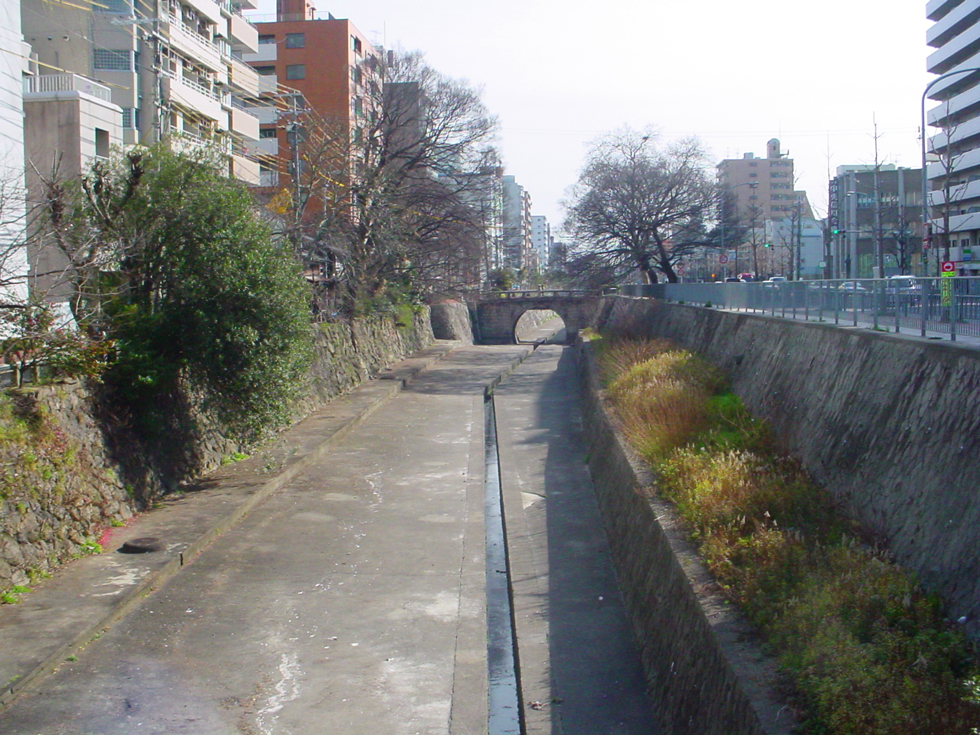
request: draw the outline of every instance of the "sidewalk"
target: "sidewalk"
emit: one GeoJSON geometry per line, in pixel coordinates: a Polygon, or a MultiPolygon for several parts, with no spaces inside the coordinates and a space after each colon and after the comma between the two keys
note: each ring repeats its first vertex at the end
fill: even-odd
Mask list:
{"type": "Polygon", "coordinates": [[[75,561],[25,594],[18,605],[0,605],[0,713],[21,693],[31,688],[90,643],[232,527],[273,494],[324,455],[329,448],[439,360],[454,350],[458,343],[439,340],[433,345],[405,360],[289,428],[251,458],[216,470],[179,497],[168,497],[157,508],[134,519],[127,527],[110,529],[103,540],[104,553],[75,561]],[[125,542],[148,538],[157,540],[162,548],[158,553],[117,553],[125,542]]]}

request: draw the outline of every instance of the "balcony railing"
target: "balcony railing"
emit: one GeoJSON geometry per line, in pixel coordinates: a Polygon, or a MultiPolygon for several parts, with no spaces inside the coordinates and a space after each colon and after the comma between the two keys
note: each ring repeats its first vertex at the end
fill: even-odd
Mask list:
{"type": "Polygon", "coordinates": [[[71,91],[85,93],[107,102],[111,102],[111,92],[109,88],[99,83],[78,74],[66,73],[67,74],[43,75],[25,78],[23,88],[24,95],[45,95],[54,93],[71,91]]]}

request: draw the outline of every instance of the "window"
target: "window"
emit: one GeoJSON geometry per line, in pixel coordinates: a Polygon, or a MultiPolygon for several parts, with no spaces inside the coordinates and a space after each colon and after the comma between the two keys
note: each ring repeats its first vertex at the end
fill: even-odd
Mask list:
{"type": "Polygon", "coordinates": [[[305,33],[287,33],[285,39],[285,48],[296,49],[305,48],[305,33]]]}
{"type": "Polygon", "coordinates": [[[273,127],[268,128],[261,128],[259,137],[262,139],[277,138],[277,130],[273,127]]]}
{"type": "Polygon", "coordinates": [[[122,129],[132,129],[137,127],[135,124],[135,116],[136,108],[123,108],[122,113],[122,129]]]}
{"type": "Polygon", "coordinates": [[[363,112],[362,100],[358,97],[354,97],[352,101],[352,109],[355,116],[362,116],[363,112]]]}
{"type": "Polygon", "coordinates": [[[286,80],[300,80],[305,79],[305,65],[301,64],[286,65],[286,80]]]}
{"type": "Polygon", "coordinates": [[[263,34],[258,36],[258,44],[271,44],[275,43],[275,34],[263,34]]]}
{"type": "Polygon", "coordinates": [[[94,49],[94,69],[108,71],[132,71],[131,56],[131,51],[125,50],[94,49]]]}
{"type": "Polygon", "coordinates": [[[362,74],[360,66],[351,66],[351,79],[354,84],[360,84],[362,80],[362,74]]]}
{"type": "Polygon", "coordinates": [[[355,36],[351,36],[351,50],[360,55],[362,51],[362,44],[360,39],[355,36]]]}
{"type": "Polygon", "coordinates": [[[252,68],[257,72],[257,74],[264,76],[276,76],[276,70],[275,66],[256,66],[252,68]]]}
{"type": "Polygon", "coordinates": [[[110,146],[109,131],[95,127],[95,153],[96,157],[104,159],[108,158],[110,150],[110,146]]]}

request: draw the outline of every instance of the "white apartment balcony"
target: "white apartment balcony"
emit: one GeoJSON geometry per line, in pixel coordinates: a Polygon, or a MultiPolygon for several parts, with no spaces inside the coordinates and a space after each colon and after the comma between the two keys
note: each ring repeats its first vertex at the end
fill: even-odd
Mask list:
{"type": "MultiPolygon", "coordinates": [[[[967,152],[953,158],[950,174],[958,174],[976,168],[980,168],[980,148],[967,152]]],[[[939,162],[932,162],[927,165],[927,175],[930,180],[938,179],[944,176],[946,172],[943,164],[939,162]]]]}
{"type": "Polygon", "coordinates": [[[956,5],[959,0],[929,0],[926,9],[926,16],[931,20],[935,20],[942,17],[944,14],[949,12],[952,7],[956,5]]]}
{"type": "MultiPolygon", "coordinates": [[[[973,200],[980,199],[980,179],[962,184],[951,185],[950,190],[951,200],[955,208],[962,203],[973,200]]],[[[945,196],[942,190],[929,191],[929,200],[932,206],[942,206],[945,202],[945,196]]]]}
{"type": "Polygon", "coordinates": [[[259,89],[260,95],[278,95],[278,80],[277,75],[259,75],[259,89]]]}
{"type": "Polygon", "coordinates": [[[224,24],[220,10],[219,4],[213,0],[180,0],[180,2],[193,8],[201,15],[220,27],[224,24]]]}
{"type": "Polygon", "coordinates": [[[62,93],[77,93],[86,94],[107,103],[112,103],[111,94],[109,87],[77,74],[68,73],[64,74],[43,75],[23,78],[23,94],[25,100],[46,98],[53,99],[58,97],[62,93]]]}
{"type": "MultiPolygon", "coordinates": [[[[949,220],[950,232],[963,232],[975,230],[980,230],[980,213],[968,213],[970,214],[952,215],[949,220]]],[[[943,218],[934,216],[932,221],[939,223],[941,228],[943,218]]]]}
{"type": "Polygon", "coordinates": [[[980,104],[980,83],[976,86],[958,93],[950,99],[928,111],[927,116],[927,125],[935,127],[941,127],[947,117],[952,116],[972,106],[980,104]]]}
{"type": "Polygon", "coordinates": [[[258,48],[258,32],[254,25],[238,14],[232,14],[229,19],[229,27],[230,39],[233,46],[240,47],[250,52],[255,52],[258,48]]]}
{"type": "Polygon", "coordinates": [[[233,132],[246,138],[253,140],[259,139],[259,120],[253,115],[243,110],[236,107],[232,107],[230,113],[230,122],[229,129],[233,132]]]}
{"type": "Polygon", "coordinates": [[[964,3],[952,9],[949,13],[939,20],[927,30],[927,44],[932,47],[939,47],[971,25],[975,20],[974,16],[978,9],[974,3],[964,3]]]}
{"type": "Polygon", "coordinates": [[[930,138],[928,150],[933,151],[944,151],[947,145],[960,143],[980,135],[980,117],[977,117],[956,125],[949,130],[940,133],[930,138]]]}
{"type": "Polygon", "coordinates": [[[260,182],[260,167],[258,162],[240,155],[234,154],[231,157],[230,172],[232,176],[250,185],[258,185],[260,182]]]}
{"type": "Polygon", "coordinates": [[[238,59],[232,58],[230,62],[229,84],[250,97],[258,97],[260,93],[259,75],[249,66],[238,59]]]}
{"type": "Polygon", "coordinates": [[[259,185],[263,187],[273,187],[279,185],[279,172],[274,170],[260,170],[260,180],[259,185]]]}
{"type": "Polygon", "coordinates": [[[970,52],[970,56],[977,51],[976,45],[980,42],[980,27],[975,26],[967,29],[959,35],[955,37],[927,57],[927,70],[934,74],[942,74],[947,72],[963,60],[956,58],[961,54],[970,52]]]}
{"type": "Polygon", "coordinates": [[[179,77],[164,76],[163,80],[164,94],[170,101],[218,122],[220,128],[227,129],[228,114],[222,107],[220,98],[210,90],[190,80],[179,77]]]}
{"type": "Polygon", "coordinates": [[[246,108],[249,113],[257,117],[261,125],[269,125],[278,122],[278,108],[271,106],[250,106],[246,108]]]}
{"type": "Polygon", "coordinates": [[[224,72],[225,70],[220,49],[217,45],[182,24],[180,20],[170,15],[168,25],[169,41],[171,45],[188,57],[216,72],[224,72]]]}
{"type": "Polygon", "coordinates": [[[276,138],[259,138],[253,145],[257,152],[263,155],[277,157],[279,152],[278,139],[276,138]]]}
{"type": "Polygon", "coordinates": [[[253,64],[258,63],[264,63],[277,60],[277,51],[278,45],[274,43],[263,43],[257,45],[256,53],[249,53],[243,54],[243,60],[247,63],[253,64]]]}
{"type": "MultiPolygon", "coordinates": [[[[971,73],[963,73],[948,77],[940,81],[936,82],[929,92],[929,99],[938,100],[944,97],[947,90],[951,88],[956,88],[970,82],[971,77],[971,73]]],[[[946,73],[949,73],[966,69],[973,69],[980,68],[980,50],[978,52],[955,66],[946,73]]]]}

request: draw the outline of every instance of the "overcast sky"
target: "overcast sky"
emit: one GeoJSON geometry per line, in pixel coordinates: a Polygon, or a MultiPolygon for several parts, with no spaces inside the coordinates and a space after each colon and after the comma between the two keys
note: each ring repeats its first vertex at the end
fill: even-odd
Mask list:
{"type": "MultiPolygon", "coordinates": [[[[819,216],[826,214],[828,172],[843,164],[874,163],[874,124],[877,119],[879,157],[886,163],[918,168],[920,157],[919,126],[921,94],[930,77],[926,73],[925,0],[823,0],[817,4],[798,0],[608,0],[588,3],[577,0],[314,0],[318,11],[349,19],[369,38],[391,48],[423,51],[434,68],[482,88],[487,106],[500,120],[499,144],[507,170],[531,193],[533,213],[546,215],[554,227],[563,221],[562,198],[577,178],[590,140],[626,125],[660,130],[661,142],[693,135],[701,140],[714,162],[751,152],[764,157],[767,140],[776,136],[795,161],[798,188],[805,189],[819,216]]],[[[259,12],[274,13],[276,0],[260,0],[259,12]]]]}

